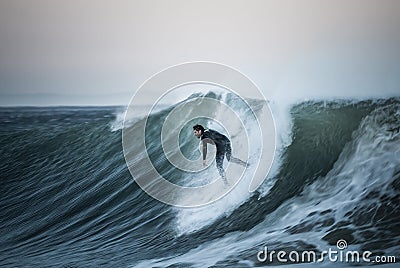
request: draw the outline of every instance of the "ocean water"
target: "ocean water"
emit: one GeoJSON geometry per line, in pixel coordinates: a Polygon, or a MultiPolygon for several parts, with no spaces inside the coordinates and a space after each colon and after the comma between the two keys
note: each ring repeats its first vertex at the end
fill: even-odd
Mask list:
{"type": "MultiPolygon", "coordinates": [[[[284,112],[274,112],[277,129],[277,152],[271,172],[257,191],[249,193],[246,185],[239,185],[222,200],[200,208],[179,208],[166,205],[150,197],[137,185],[129,172],[123,155],[121,135],[124,107],[20,107],[0,108],[0,169],[1,183],[0,206],[0,267],[254,267],[283,264],[276,261],[272,263],[260,262],[256,254],[266,246],[271,250],[314,250],[318,252],[335,247],[338,240],[345,239],[350,249],[362,251],[370,250],[374,255],[394,255],[399,262],[400,249],[400,98],[390,98],[360,101],[348,100],[306,101],[293,104],[284,112]]],[[[161,141],[159,128],[151,128],[146,137],[151,157],[162,172],[178,183],[193,185],[208,181],[201,173],[192,178],[172,168],[163,157],[157,155],[161,141]]],[[[192,135],[183,133],[179,138],[183,155],[194,157],[199,143],[192,135]]],[[[155,125],[160,125],[174,106],[161,108],[148,119],[155,125]]],[[[139,111],[135,118],[129,118],[129,127],[133,128],[144,119],[139,111]]],[[[357,264],[332,263],[324,262],[325,266],[349,266],[357,264]]],[[[208,175],[218,173],[211,167],[208,175]]],[[[217,129],[219,125],[203,122],[217,129]]],[[[248,129],[251,136],[253,126],[249,124],[248,129]]],[[[297,267],[302,264],[288,263],[297,267]]]]}

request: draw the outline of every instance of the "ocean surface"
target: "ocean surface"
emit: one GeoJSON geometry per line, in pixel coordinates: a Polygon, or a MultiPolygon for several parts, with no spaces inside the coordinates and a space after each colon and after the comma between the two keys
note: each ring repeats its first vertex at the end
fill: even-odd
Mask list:
{"type": "MultiPolygon", "coordinates": [[[[267,246],[269,251],[299,251],[312,250],[319,253],[330,248],[337,250],[337,240],[345,240],[349,249],[360,251],[371,251],[373,256],[396,256],[399,263],[400,248],[400,98],[356,101],[352,100],[305,101],[292,104],[283,112],[274,112],[277,129],[277,151],[273,167],[263,184],[254,193],[248,193],[246,186],[239,186],[224,199],[201,208],[178,208],[164,204],[147,195],[135,182],[127,167],[122,148],[122,124],[125,107],[0,107],[0,267],[257,267],[283,264],[298,267],[305,264],[282,263],[274,259],[272,263],[259,261],[257,254],[267,246]]],[[[190,175],[175,170],[166,160],[155,155],[160,149],[160,128],[155,127],[145,134],[150,154],[161,170],[177,183],[192,182],[190,175]]],[[[180,136],[182,154],[190,156],[198,149],[198,141],[190,134],[180,136]]],[[[172,106],[160,109],[148,118],[155,125],[161,125],[172,106]]],[[[323,261],[318,266],[348,266],[364,264],[323,261]]],[[[144,119],[138,107],[138,116],[129,120],[129,128],[144,119]]],[[[205,172],[217,172],[212,167],[205,172]]]]}

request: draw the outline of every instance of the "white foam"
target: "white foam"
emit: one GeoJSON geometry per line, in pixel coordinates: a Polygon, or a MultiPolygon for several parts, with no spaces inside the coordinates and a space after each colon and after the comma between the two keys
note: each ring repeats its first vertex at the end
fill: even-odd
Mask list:
{"type": "Polygon", "coordinates": [[[124,127],[128,127],[133,125],[137,122],[146,118],[149,114],[148,113],[150,109],[152,114],[162,111],[168,107],[167,105],[155,105],[154,107],[148,106],[142,106],[130,107],[136,112],[132,113],[126,113],[126,107],[124,107],[124,110],[117,110],[115,114],[115,118],[114,120],[110,122],[110,130],[113,132],[120,130],[124,127]]]}
{"type": "MultiPolygon", "coordinates": [[[[238,112],[243,119],[246,130],[241,126],[233,126],[237,133],[230,133],[233,138],[241,132],[247,131],[248,135],[247,140],[251,141],[249,151],[251,156],[248,160],[250,167],[246,169],[243,177],[235,187],[227,195],[215,202],[206,206],[197,208],[176,208],[176,231],[178,235],[186,234],[194,232],[211,224],[218,219],[229,215],[238,207],[249,199],[253,195],[248,190],[250,183],[253,179],[253,175],[257,167],[259,151],[258,145],[261,138],[257,129],[257,123],[249,112],[245,107],[236,107],[235,111],[238,112]]],[[[214,163],[212,167],[198,174],[192,174],[185,179],[190,180],[194,180],[201,184],[207,184],[210,178],[220,178],[214,163]]],[[[247,159],[247,155],[240,155],[241,152],[246,151],[244,143],[235,139],[232,139],[233,156],[243,159],[247,159]]],[[[215,129],[224,133],[224,129],[217,123],[211,122],[208,127],[215,129]]],[[[241,167],[234,164],[229,164],[231,169],[232,173],[236,173],[241,172],[241,167]]],[[[265,184],[272,188],[272,179],[265,184]]],[[[263,185],[263,190],[268,191],[267,187],[263,185]]],[[[185,198],[202,198],[198,197],[190,196],[185,198]]],[[[230,122],[227,117],[225,122],[230,122]]],[[[262,112],[261,108],[258,112],[262,112]]],[[[229,180],[229,172],[227,176],[229,180]]]]}
{"type": "MultiPolygon", "coordinates": [[[[253,178],[250,176],[253,172],[258,159],[250,158],[250,167],[241,181],[228,195],[214,203],[202,208],[187,209],[176,209],[177,213],[176,222],[177,222],[176,229],[178,235],[190,233],[197,231],[213,223],[218,219],[229,215],[238,207],[247,201],[252,195],[248,190],[248,186],[253,178]]],[[[286,99],[282,99],[278,97],[268,103],[274,117],[276,129],[276,154],[270,172],[262,185],[257,190],[261,198],[267,194],[273,186],[276,181],[276,177],[281,165],[282,154],[287,146],[291,145],[292,139],[292,120],[290,113],[291,102],[286,99]]],[[[189,179],[204,184],[209,182],[207,178],[212,178],[219,177],[215,166],[201,174],[193,174],[189,179]]],[[[255,145],[259,139],[255,130],[258,126],[248,118],[246,124],[246,129],[250,136],[248,137],[255,145]]],[[[224,133],[224,131],[219,124],[211,121],[208,126],[224,133]]],[[[239,109],[239,112],[243,117],[249,117],[248,111],[244,109],[239,109]]],[[[240,144],[237,144],[236,150],[240,150],[240,144]]],[[[251,148],[251,151],[256,151],[260,148],[251,148]]],[[[226,94],[221,97],[226,101],[226,94]]],[[[240,125],[236,129],[240,130],[240,125]]]]}

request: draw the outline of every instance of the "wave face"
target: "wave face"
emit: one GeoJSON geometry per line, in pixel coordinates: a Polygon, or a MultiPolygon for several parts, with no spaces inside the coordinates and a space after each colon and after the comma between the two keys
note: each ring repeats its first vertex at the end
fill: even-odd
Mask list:
{"type": "MultiPolygon", "coordinates": [[[[258,262],[256,253],[266,245],[273,250],[325,250],[343,238],[354,249],[371,251],[375,254],[399,256],[400,250],[400,98],[356,101],[309,101],[292,105],[287,114],[290,119],[290,142],[281,141],[275,167],[258,191],[252,194],[245,192],[247,185],[240,185],[226,197],[225,201],[194,209],[180,209],[163,204],[144,193],[133,180],[127,168],[122,149],[121,133],[122,107],[0,108],[0,172],[1,176],[0,215],[0,266],[6,267],[251,267],[263,265],[258,262]]],[[[185,185],[208,182],[201,174],[194,178],[171,168],[165,158],[156,156],[161,139],[159,128],[153,127],[146,134],[146,142],[158,170],[176,182],[185,185]]],[[[187,128],[179,137],[183,155],[189,158],[198,157],[198,143],[187,128]]],[[[157,126],[175,106],[171,106],[153,113],[149,119],[153,126],[157,126]]],[[[223,98],[234,105],[235,101],[230,96],[210,95],[216,99],[223,98]]],[[[143,119],[139,116],[130,121],[132,129],[143,119]]],[[[211,167],[205,177],[218,172],[211,167]]],[[[218,128],[206,120],[202,124],[218,128]]],[[[277,126],[285,119],[276,117],[277,126]]],[[[252,124],[247,126],[251,136],[252,124]]]]}

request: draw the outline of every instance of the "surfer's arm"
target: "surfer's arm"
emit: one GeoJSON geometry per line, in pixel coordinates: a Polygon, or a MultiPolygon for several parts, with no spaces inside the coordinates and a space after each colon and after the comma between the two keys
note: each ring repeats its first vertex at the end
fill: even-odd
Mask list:
{"type": "Polygon", "coordinates": [[[203,142],[203,166],[206,166],[206,162],[207,148],[207,143],[204,139],[203,142]]]}

